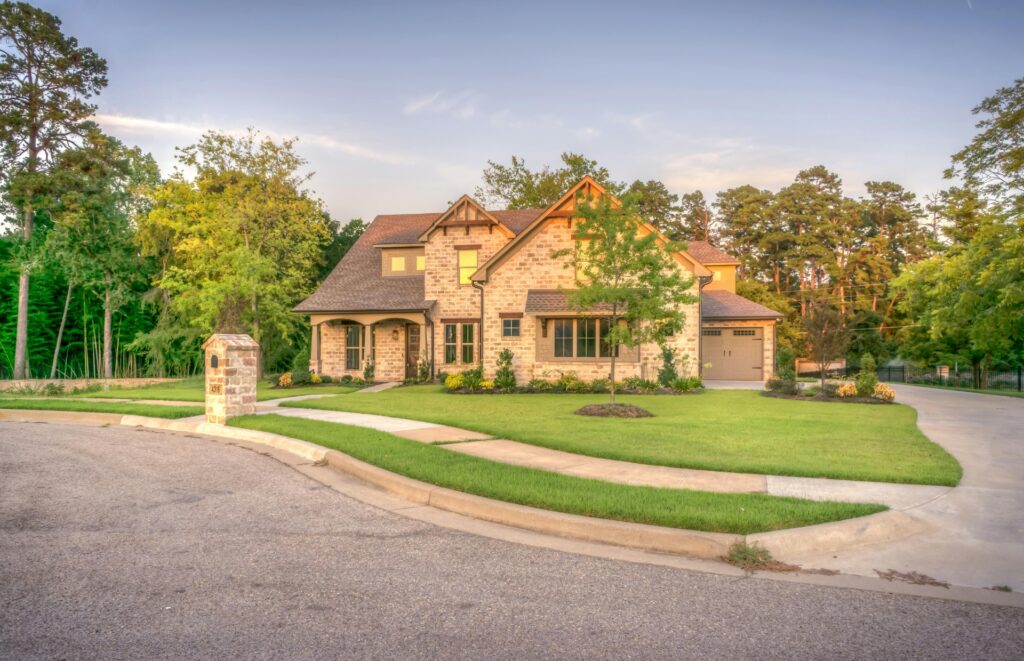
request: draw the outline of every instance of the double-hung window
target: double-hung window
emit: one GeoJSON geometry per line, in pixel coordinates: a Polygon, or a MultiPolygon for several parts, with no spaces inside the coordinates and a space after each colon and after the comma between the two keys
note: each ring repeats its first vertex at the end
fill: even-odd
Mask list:
{"type": "Polygon", "coordinates": [[[466,364],[473,363],[474,359],[474,331],[475,327],[474,324],[462,324],[462,343],[461,352],[462,362],[466,364]]]}
{"type": "Polygon", "coordinates": [[[457,324],[444,324],[444,362],[447,364],[452,364],[456,362],[458,354],[457,342],[458,338],[457,324]]]}
{"type": "Polygon", "coordinates": [[[362,343],[362,327],[358,325],[347,325],[345,328],[345,358],[346,370],[357,370],[361,368],[362,343]]]}
{"type": "Polygon", "coordinates": [[[577,339],[576,356],[581,358],[586,357],[596,357],[597,353],[597,345],[598,319],[593,319],[584,318],[577,321],[577,328],[578,332],[577,339]]]}
{"type": "Polygon", "coordinates": [[[554,357],[573,357],[574,319],[554,319],[554,357]]]}

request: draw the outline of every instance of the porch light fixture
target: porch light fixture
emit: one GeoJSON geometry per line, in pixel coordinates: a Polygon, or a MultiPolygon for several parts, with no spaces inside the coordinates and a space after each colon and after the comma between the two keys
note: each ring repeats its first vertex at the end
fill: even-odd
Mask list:
{"type": "Polygon", "coordinates": [[[399,331],[398,329],[394,329],[391,334],[392,339],[396,341],[399,339],[399,331]]]}

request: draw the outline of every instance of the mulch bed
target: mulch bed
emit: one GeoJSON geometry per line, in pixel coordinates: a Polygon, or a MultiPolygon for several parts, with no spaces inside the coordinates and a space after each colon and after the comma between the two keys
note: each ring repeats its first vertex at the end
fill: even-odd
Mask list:
{"type": "Polygon", "coordinates": [[[613,404],[610,403],[606,404],[595,404],[587,405],[574,412],[578,415],[600,417],[633,418],[639,418],[654,417],[653,414],[646,410],[630,404],[623,404],[619,403],[613,404]]]}
{"type": "Polygon", "coordinates": [[[834,397],[828,397],[820,394],[810,397],[799,395],[793,395],[769,391],[762,391],[760,395],[768,397],[793,400],[810,401],[848,403],[877,404],[892,404],[896,402],[886,401],[870,397],[850,397],[846,398],[834,397]]]}

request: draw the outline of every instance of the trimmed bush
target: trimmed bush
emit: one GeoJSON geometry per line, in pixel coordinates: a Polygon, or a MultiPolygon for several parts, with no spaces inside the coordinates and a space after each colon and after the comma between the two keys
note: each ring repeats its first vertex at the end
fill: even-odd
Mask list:
{"type": "Polygon", "coordinates": [[[280,375],[276,385],[281,388],[289,388],[293,386],[293,378],[291,372],[286,372],[280,375]]]}
{"type": "Polygon", "coordinates": [[[516,388],[516,378],[512,366],[514,355],[510,349],[506,348],[499,353],[497,361],[497,371],[494,380],[495,387],[505,390],[510,390],[516,388]]]}
{"type": "Polygon", "coordinates": [[[855,384],[849,383],[843,383],[837,388],[836,395],[841,398],[849,398],[858,396],[858,390],[855,384]]]}
{"type": "Polygon", "coordinates": [[[311,382],[311,373],[307,368],[302,370],[293,370],[291,374],[292,383],[295,385],[307,384],[311,382]]]}
{"type": "Polygon", "coordinates": [[[702,382],[700,376],[692,376],[690,377],[680,377],[671,381],[668,386],[670,388],[675,392],[688,392],[702,388],[702,382]]]}
{"type": "Polygon", "coordinates": [[[345,374],[340,378],[340,382],[345,385],[350,384],[353,382],[353,378],[350,374],[345,374]]]}
{"type": "Polygon", "coordinates": [[[481,390],[488,391],[494,390],[495,386],[495,382],[491,380],[485,380],[481,382],[480,387],[481,390]]]}
{"type": "Polygon", "coordinates": [[[877,383],[871,396],[877,399],[888,402],[894,401],[896,393],[891,387],[885,384],[877,383]]]}
{"type": "Polygon", "coordinates": [[[555,384],[544,379],[536,378],[530,381],[527,386],[528,390],[535,392],[552,392],[555,388],[555,384]]]}
{"type": "Polygon", "coordinates": [[[591,381],[590,388],[591,392],[596,393],[606,393],[610,392],[611,381],[606,378],[599,378],[591,381]]]}
{"type": "Polygon", "coordinates": [[[331,383],[335,380],[329,375],[324,374],[326,375],[321,375],[320,378],[322,383],[327,384],[331,383]]]}
{"type": "Polygon", "coordinates": [[[473,391],[480,389],[483,381],[483,374],[481,368],[475,368],[461,372],[463,388],[473,391]]]}
{"type": "Polygon", "coordinates": [[[447,375],[444,381],[445,388],[449,391],[459,390],[464,387],[464,382],[463,375],[459,373],[454,373],[456,374],[447,375]]]}
{"type": "Polygon", "coordinates": [[[319,384],[323,382],[322,378],[315,372],[310,373],[310,383],[315,384],[319,384]]]}
{"type": "Polygon", "coordinates": [[[676,381],[680,378],[676,368],[676,349],[669,346],[662,346],[662,364],[658,372],[658,383],[663,387],[667,388],[672,387],[672,383],[676,381]]]}
{"type": "Polygon", "coordinates": [[[786,379],[776,376],[767,380],[765,385],[766,389],[772,392],[789,395],[798,395],[800,391],[799,383],[794,380],[786,379]]]}

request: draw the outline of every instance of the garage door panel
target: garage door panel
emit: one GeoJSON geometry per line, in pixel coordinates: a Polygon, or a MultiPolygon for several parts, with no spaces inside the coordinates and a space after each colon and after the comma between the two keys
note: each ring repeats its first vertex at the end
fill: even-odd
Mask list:
{"type": "Polygon", "coordinates": [[[704,366],[704,378],[711,380],[762,380],[763,370],[763,329],[759,328],[707,328],[702,330],[702,362],[704,366]]]}

